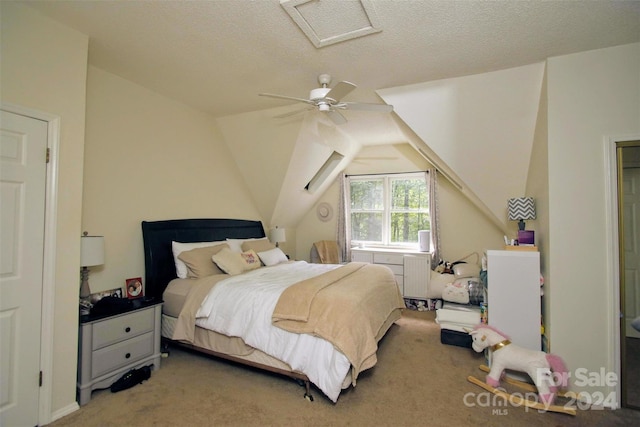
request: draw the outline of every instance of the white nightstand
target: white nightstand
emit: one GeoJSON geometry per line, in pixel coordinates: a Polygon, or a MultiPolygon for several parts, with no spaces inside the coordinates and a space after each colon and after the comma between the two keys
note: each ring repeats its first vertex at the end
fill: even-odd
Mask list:
{"type": "Polygon", "coordinates": [[[131,369],[153,364],[154,370],[160,368],[161,353],[160,349],[161,331],[160,327],[162,307],[162,302],[153,301],[147,302],[139,300],[139,307],[119,314],[95,316],[81,316],[81,321],[79,329],[79,340],[77,386],[77,399],[80,405],[88,403],[91,398],[91,392],[96,389],[107,388],[125,373],[131,369]]]}

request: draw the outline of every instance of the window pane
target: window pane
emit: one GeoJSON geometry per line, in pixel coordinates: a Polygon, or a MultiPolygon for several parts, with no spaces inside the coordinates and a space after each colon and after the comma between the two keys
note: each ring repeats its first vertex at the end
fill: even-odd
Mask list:
{"type": "Polygon", "coordinates": [[[383,192],[383,179],[376,179],[374,180],[352,180],[350,184],[351,198],[351,210],[380,210],[384,209],[383,192]]]}
{"type": "Polygon", "coordinates": [[[418,230],[430,230],[430,224],[429,215],[426,213],[398,213],[391,213],[391,222],[390,239],[391,243],[418,243],[418,230]]]}
{"type": "Polygon", "coordinates": [[[351,240],[373,242],[382,242],[382,213],[351,213],[351,240]]]}
{"type": "Polygon", "coordinates": [[[424,179],[391,179],[392,202],[391,209],[394,210],[421,210],[425,211],[428,210],[428,193],[424,179]]]}

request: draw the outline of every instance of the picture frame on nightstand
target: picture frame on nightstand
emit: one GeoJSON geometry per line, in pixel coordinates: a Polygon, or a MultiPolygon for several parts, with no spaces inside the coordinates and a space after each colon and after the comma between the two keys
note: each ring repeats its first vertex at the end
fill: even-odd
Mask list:
{"type": "Polygon", "coordinates": [[[125,283],[125,287],[127,298],[132,299],[142,298],[144,295],[141,276],[137,278],[126,279],[125,283]]]}
{"type": "Polygon", "coordinates": [[[110,297],[123,298],[123,289],[121,288],[115,288],[113,289],[99,292],[91,294],[90,298],[90,302],[93,304],[105,297],[109,296],[110,297]]]}

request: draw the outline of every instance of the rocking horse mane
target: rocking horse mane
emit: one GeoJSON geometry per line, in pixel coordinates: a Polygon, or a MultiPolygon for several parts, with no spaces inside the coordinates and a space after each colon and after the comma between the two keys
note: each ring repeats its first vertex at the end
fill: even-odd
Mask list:
{"type": "Polygon", "coordinates": [[[487,324],[480,324],[476,326],[475,326],[473,330],[473,331],[477,331],[481,329],[487,329],[491,330],[500,335],[505,339],[510,340],[510,337],[505,334],[501,331],[494,327],[487,324]]]}

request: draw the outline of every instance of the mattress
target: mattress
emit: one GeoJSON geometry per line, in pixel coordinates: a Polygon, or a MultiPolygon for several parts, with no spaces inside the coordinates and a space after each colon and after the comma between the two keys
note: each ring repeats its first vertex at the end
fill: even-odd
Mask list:
{"type": "Polygon", "coordinates": [[[163,307],[163,313],[169,316],[177,318],[179,315],[184,305],[188,293],[194,283],[194,279],[174,279],[169,283],[162,296],[164,302],[163,307]]]}

